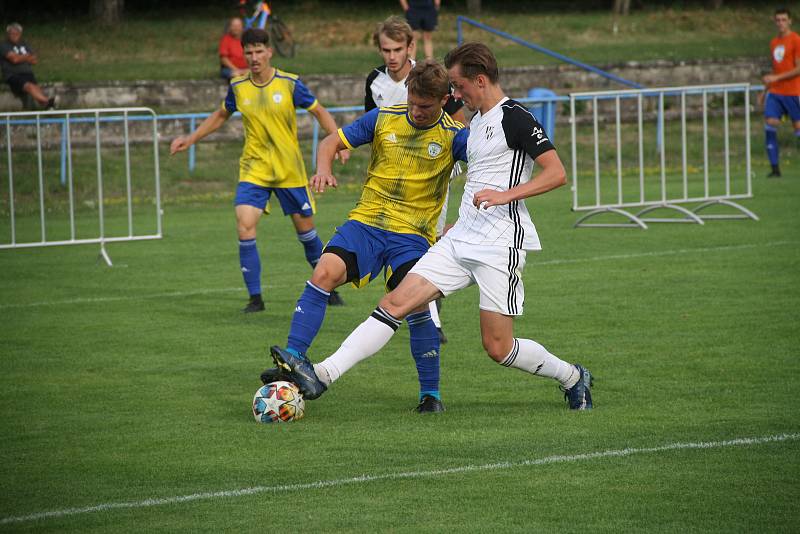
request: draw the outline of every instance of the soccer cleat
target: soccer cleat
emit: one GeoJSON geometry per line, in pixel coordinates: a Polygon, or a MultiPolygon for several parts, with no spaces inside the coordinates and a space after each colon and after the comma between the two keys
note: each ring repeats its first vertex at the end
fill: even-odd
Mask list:
{"type": "Polygon", "coordinates": [[[579,364],[574,364],[580,374],[578,381],[572,388],[568,389],[561,388],[564,392],[565,399],[567,400],[570,409],[575,410],[587,410],[593,408],[591,393],[591,387],[593,383],[593,378],[590,372],[579,364]]]}
{"type": "Polygon", "coordinates": [[[421,414],[426,413],[440,413],[445,411],[443,404],[440,400],[430,395],[425,395],[413,410],[421,414]]]}
{"type": "Polygon", "coordinates": [[[280,369],[276,367],[272,367],[267,369],[261,373],[260,378],[263,384],[266,385],[273,382],[280,381],[291,381],[289,376],[280,369]]]}
{"type": "Polygon", "coordinates": [[[328,305],[333,306],[343,306],[344,302],[339,294],[336,290],[332,290],[329,295],[328,300],[328,305]]]}
{"type": "Polygon", "coordinates": [[[328,388],[320,381],[315,372],[312,364],[307,358],[300,356],[296,356],[290,352],[277,346],[271,346],[270,351],[271,355],[278,369],[285,373],[289,380],[298,386],[301,392],[307,400],[312,400],[317,398],[323,394],[328,388]]]}
{"type": "Polygon", "coordinates": [[[440,327],[437,327],[437,330],[439,338],[440,344],[445,344],[448,342],[448,338],[440,327]]]}
{"type": "Polygon", "coordinates": [[[55,109],[56,105],[56,97],[54,96],[49,98],[45,109],[48,110],[55,109]]]}
{"type": "Polygon", "coordinates": [[[778,170],[772,170],[767,176],[767,178],[779,178],[782,176],[780,171],[778,170]]]}
{"type": "Polygon", "coordinates": [[[265,310],[265,306],[262,299],[259,295],[258,297],[251,297],[246,307],[242,309],[242,312],[247,313],[251,313],[263,311],[265,310]]]}

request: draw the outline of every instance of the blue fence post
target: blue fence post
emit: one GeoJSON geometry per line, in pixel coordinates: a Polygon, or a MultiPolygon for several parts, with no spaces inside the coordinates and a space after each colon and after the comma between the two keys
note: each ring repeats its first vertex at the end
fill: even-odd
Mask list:
{"type": "Polygon", "coordinates": [[[66,141],[67,131],[67,117],[62,122],[61,142],[60,175],[60,182],[62,187],[66,185],[66,173],[67,145],[66,141]]]}
{"type": "Polygon", "coordinates": [[[317,167],[317,153],[319,137],[319,124],[315,119],[313,122],[312,149],[312,167],[316,173],[317,167]]]}
{"type": "Polygon", "coordinates": [[[459,45],[463,44],[463,33],[462,20],[462,16],[458,16],[456,21],[457,31],[457,45],[459,45]]]}
{"type": "MultiPolygon", "coordinates": [[[[189,147],[189,172],[190,174],[194,172],[196,164],[196,145],[194,144],[189,147]]],[[[196,119],[194,115],[190,117],[190,132],[194,131],[196,123],[196,119]]]]}
{"type": "Polygon", "coordinates": [[[557,97],[556,93],[546,88],[531,88],[527,94],[528,98],[539,100],[539,102],[534,102],[530,109],[533,114],[541,124],[550,140],[554,142],[555,138],[555,128],[556,124],[555,115],[555,100],[557,97]]]}

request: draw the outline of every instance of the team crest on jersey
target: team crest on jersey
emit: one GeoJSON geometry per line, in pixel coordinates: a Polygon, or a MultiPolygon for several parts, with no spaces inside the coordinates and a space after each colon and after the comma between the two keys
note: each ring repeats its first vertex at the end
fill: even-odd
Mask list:
{"type": "Polygon", "coordinates": [[[785,46],[783,45],[779,45],[777,46],[776,46],[773,52],[773,57],[776,62],[782,62],[785,56],[785,46]]]}
{"type": "Polygon", "coordinates": [[[278,104],[281,103],[283,97],[281,93],[277,92],[275,93],[274,93],[272,98],[273,98],[274,103],[278,104]]]}
{"type": "Polygon", "coordinates": [[[395,143],[397,142],[396,134],[394,132],[390,132],[387,136],[387,141],[395,143]]]}
{"type": "Polygon", "coordinates": [[[436,157],[440,154],[442,150],[442,146],[439,144],[435,142],[431,142],[428,146],[428,154],[432,157],[436,157]]]}

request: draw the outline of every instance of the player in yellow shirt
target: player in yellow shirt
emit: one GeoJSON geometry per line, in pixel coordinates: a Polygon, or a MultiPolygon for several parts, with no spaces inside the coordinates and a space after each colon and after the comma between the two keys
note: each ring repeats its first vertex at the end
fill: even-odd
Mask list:
{"type": "MultiPolygon", "coordinates": [[[[287,348],[272,347],[273,354],[282,353],[306,360],[308,348],[322,325],[329,293],[347,282],[362,287],[383,271],[388,291],[395,287],[436,239],[436,224],[442,207],[455,161],[466,160],[467,129],[441,109],[449,96],[449,83],[445,68],[430,59],[415,65],[407,77],[408,104],[372,109],[353,123],[326,137],[319,146],[317,175],[312,177],[311,185],[315,192],[321,192],[328,186],[336,187],[337,182],[330,169],[337,151],[372,143],[372,153],[360,200],[326,246],[321,258],[297,303],[291,324],[287,348]]],[[[420,391],[418,411],[422,413],[443,411],[439,390],[439,336],[426,304],[407,317],[410,333],[411,349],[419,375],[420,391]]],[[[261,374],[266,384],[281,375],[275,368],[261,374]]]]}
{"type": "MultiPolygon", "coordinates": [[[[285,72],[271,66],[272,50],[267,32],[259,29],[249,29],[242,35],[242,45],[250,70],[249,74],[231,79],[228,93],[220,108],[212,114],[190,135],[177,137],[171,144],[171,154],[186,150],[193,144],[220,128],[235,111],[241,112],[246,141],[240,158],[239,179],[235,201],[239,244],[240,266],[251,299],[243,311],[255,312],[264,310],[261,287],[261,266],[256,244],[256,227],[273,192],[281,205],[284,214],[290,216],[295,227],[298,239],[304,247],[307,261],[314,269],[322,252],[322,243],[317,234],[313,221],[314,203],[297,137],[296,108],[303,108],[309,111],[327,132],[336,133],[336,125],[333,118],[295,74],[285,72]]],[[[330,304],[342,304],[338,294],[331,292],[330,304]]],[[[346,150],[338,153],[343,163],[350,156],[346,150]]]]}

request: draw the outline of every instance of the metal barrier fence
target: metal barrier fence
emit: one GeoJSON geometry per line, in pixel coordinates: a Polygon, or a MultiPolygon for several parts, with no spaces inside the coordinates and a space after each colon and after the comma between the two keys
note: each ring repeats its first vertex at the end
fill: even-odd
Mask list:
{"type": "Polygon", "coordinates": [[[639,227],[646,230],[648,222],[687,222],[703,224],[704,219],[740,218],[759,219],[754,213],[733,200],[752,198],[750,139],[750,84],[724,84],[719,85],[576,93],[570,95],[571,149],[573,211],[589,211],[575,223],[575,227],[639,227]],[[626,223],[589,223],[584,221],[604,213],[615,213],[628,218],[626,223]],[[713,214],[699,213],[715,205],[725,205],[738,211],[732,214],[713,214]],[[684,217],[647,217],[648,213],[661,209],[678,211],[684,217]],[[744,173],[735,174],[731,167],[732,156],[744,159],[744,173]],[[584,157],[590,153],[589,169],[585,170],[584,157]],[[691,210],[682,205],[700,203],[691,210]],[[665,117],[663,126],[659,125],[659,117],[665,117]],[[640,208],[632,214],[630,208],[640,208]]]}
{"type": "MultiPolygon", "coordinates": [[[[162,238],[162,214],[161,205],[157,115],[147,107],[0,113],[1,138],[6,146],[8,225],[9,242],[0,242],[0,249],[9,249],[80,244],[100,244],[100,256],[109,266],[113,264],[105,248],[105,243],[157,239],[162,238]],[[155,206],[147,218],[150,222],[144,225],[138,220],[139,207],[135,207],[134,186],[144,182],[134,180],[131,167],[133,134],[138,144],[152,147],[152,173],[147,170],[148,195],[152,191],[155,206]],[[56,146],[62,146],[60,166],[67,192],[56,190],[52,187],[53,172],[44,172],[53,152],[44,150],[56,146]],[[121,166],[125,169],[111,173],[115,183],[124,174],[124,184],[114,184],[124,196],[124,201],[112,203],[105,191],[108,185],[104,172],[104,162],[109,166],[121,166]],[[48,213],[53,211],[53,203],[66,204],[68,230],[55,228],[56,224],[48,220],[48,213]],[[38,200],[38,214],[17,214],[16,195],[38,200]],[[87,192],[96,198],[76,198],[76,184],[79,180],[87,192]],[[123,210],[110,221],[108,210],[123,210]],[[29,226],[22,228],[18,225],[20,217],[29,226]],[[142,125],[131,128],[136,121],[142,125]]],[[[139,167],[134,170],[140,174],[144,169],[139,167]]]]}

